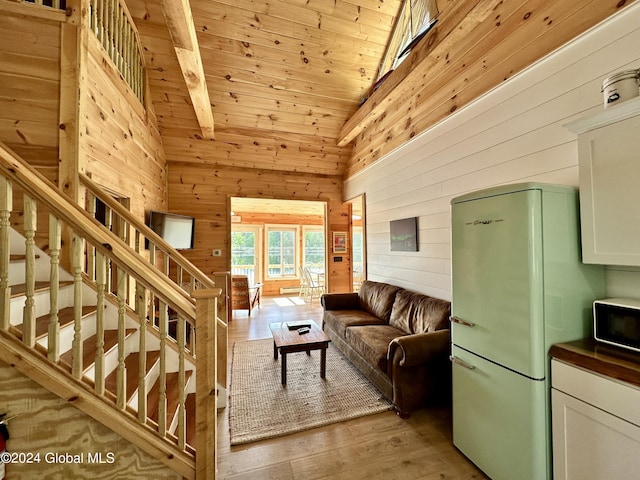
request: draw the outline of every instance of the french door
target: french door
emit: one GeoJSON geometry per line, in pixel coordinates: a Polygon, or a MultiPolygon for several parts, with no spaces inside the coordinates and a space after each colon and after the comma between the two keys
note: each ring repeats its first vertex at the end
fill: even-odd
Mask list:
{"type": "Polygon", "coordinates": [[[232,225],[231,240],[231,268],[232,274],[247,275],[250,286],[262,281],[262,274],[260,266],[261,250],[261,227],[256,225],[232,225]]]}

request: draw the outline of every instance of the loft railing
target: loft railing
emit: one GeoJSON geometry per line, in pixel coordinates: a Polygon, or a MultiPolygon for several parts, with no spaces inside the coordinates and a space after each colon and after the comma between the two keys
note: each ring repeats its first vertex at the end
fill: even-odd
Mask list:
{"type": "MultiPolygon", "coordinates": [[[[216,396],[221,380],[219,373],[227,366],[219,364],[216,350],[225,334],[226,323],[217,317],[217,301],[222,291],[211,287],[211,281],[203,282],[190,296],[117,236],[102,226],[84,210],[64,197],[57,188],[0,142],[0,310],[0,358],[7,358],[44,383],[81,400],[76,405],[124,437],[155,452],[156,457],[187,478],[215,478],[216,396]],[[158,405],[149,405],[146,394],[137,394],[137,402],[131,402],[126,382],[126,350],[139,351],[137,392],[147,392],[147,352],[156,352],[159,358],[158,405]],[[24,286],[11,286],[10,271],[13,227],[25,237],[19,248],[24,266],[24,286]],[[187,381],[196,372],[194,431],[188,432],[186,413],[187,381]],[[174,421],[168,410],[167,381],[170,372],[176,372],[178,387],[177,413],[174,421]],[[67,346],[61,336],[64,299],[71,297],[72,338],[67,346]],[[50,268],[46,280],[35,266],[39,253],[37,243],[47,240],[50,268]],[[89,305],[95,306],[95,322],[87,326],[84,320],[84,308],[89,305]],[[37,294],[44,283],[49,290],[48,305],[43,306],[37,294]],[[19,291],[24,293],[24,307],[18,309],[11,299],[19,291]],[[115,391],[108,391],[106,379],[109,371],[115,372],[115,391]],[[117,355],[108,355],[107,331],[115,339],[112,346],[117,355]],[[71,272],[60,269],[61,259],[69,256],[71,272]],[[84,349],[95,345],[95,355],[88,359],[84,349]],[[48,373],[42,363],[46,360],[58,374],[48,373]],[[71,242],[62,242],[66,231],[71,231],[71,242]],[[157,420],[149,418],[149,410],[157,410],[157,420]],[[188,435],[192,436],[198,453],[188,442],[188,435]],[[135,291],[135,302],[130,306],[130,291],[135,291]],[[121,419],[107,417],[121,415],[121,419]]],[[[152,239],[152,233],[140,231],[152,239]]]]}
{"type": "Polygon", "coordinates": [[[136,28],[125,3],[118,0],[89,0],[89,25],[111,59],[140,102],[144,104],[144,96],[145,92],[144,85],[144,61],[136,28]]]}

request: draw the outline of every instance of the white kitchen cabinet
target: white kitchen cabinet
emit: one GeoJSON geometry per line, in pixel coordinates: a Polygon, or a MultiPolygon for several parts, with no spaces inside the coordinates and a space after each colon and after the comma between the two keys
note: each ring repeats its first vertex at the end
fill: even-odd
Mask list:
{"type": "Polygon", "coordinates": [[[640,470],[640,389],[633,385],[615,380],[553,359],[552,364],[552,427],[554,480],[600,480],[604,479],[637,480],[640,470]]]}
{"type": "Polygon", "coordinates": [[[579,174],[583,262],[590,263],[616,265],[640,265],[640,212],[640,96],[606,109],[592,116],[571,123],[565,126],[578,135],[579,174]]]}

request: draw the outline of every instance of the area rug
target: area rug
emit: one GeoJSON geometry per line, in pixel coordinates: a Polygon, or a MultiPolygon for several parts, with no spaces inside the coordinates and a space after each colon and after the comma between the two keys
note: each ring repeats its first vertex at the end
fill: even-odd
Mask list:
{"type": "Polygon", "coordinates": [[[281,384],[281,358],[274,360],[272,339],[236,342],[233,349],[229,407],[229,423],[231,446],[279,436],[389,410],[393,407],[370,382],[331,344],[327,350],[326,379],[320,379],[320,350],[312,351],[310,356],[303,352],[287,355],[287,386],[281,384]]]}

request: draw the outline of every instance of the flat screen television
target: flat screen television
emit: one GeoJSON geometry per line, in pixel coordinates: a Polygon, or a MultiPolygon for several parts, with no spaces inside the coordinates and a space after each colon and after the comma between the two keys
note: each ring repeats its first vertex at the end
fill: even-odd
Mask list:
{"type": "Polygon", "coordinates": [[[164,212],[155,211],[151,210],[149,218],[149,227],[160,236],[170,245],[176,249],[194,249],[194,243],[195,219],[192,217],[164,212]]]}

